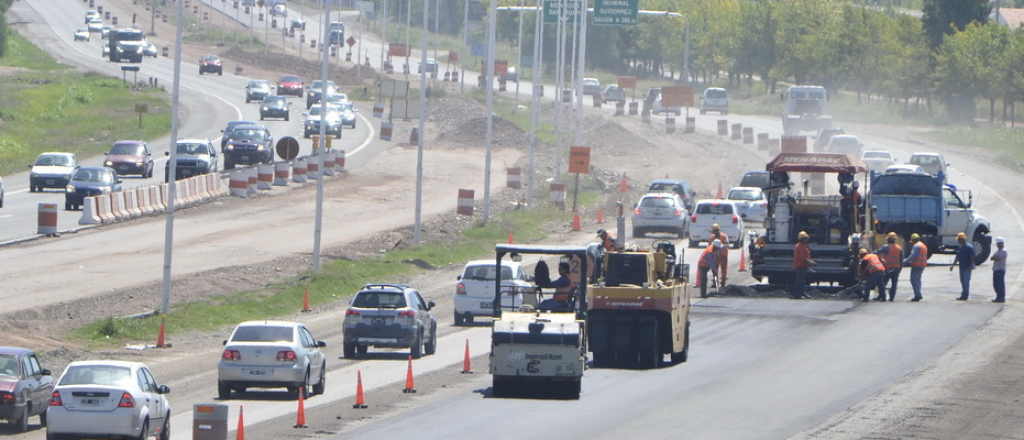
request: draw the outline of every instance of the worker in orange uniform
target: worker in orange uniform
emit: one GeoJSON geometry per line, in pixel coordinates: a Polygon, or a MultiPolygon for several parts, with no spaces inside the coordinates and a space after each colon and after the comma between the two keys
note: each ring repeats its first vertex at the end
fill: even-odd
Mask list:
{"type": "Polygon", "coordinates": [[[808,245],[809,239],[809,235],[804,231],[798,232],[798,241],[794,248],[794,257],[793,261],[794,279],[791,289],[791,295],[793,299],[799,299],[808,298],[805,294],[806,280],[806,275],[809,268],[817,264],[811,257],[811,252],[808,245]]]}
{"type": "Polygon", "coordinates": [[[566,262],[560,262],[558,266],[559,278],[551,282],[547,287],[556,289],[552,297],[543,301],[538,307],[543,310],[549,310],[557,308],[569,308],[576,285],[570,275],[570,265],[566,262]]]}
{"type": "Polygon", "coordinates": [[[728,243],[730,243],[726,234],[722,232],[718,223],[713,223],[711,227],[711,232],[709,236],[709,241],[712,241],[716,239],[720,240],[723,245],[718,262],[719,284],[723,286],[726,284],[728,267],[728,243]]]}
{"type": "Polygon", "coordinates": [[[885,289],[883,276],[885,271],[885,267],[881,261],[878,255],[868,252],[866,248],[861,248],[859,254],[861,261],[859,267],[858,275],[862,281],[862,301],[867,302],[870,298],[870,293],[872,289],[878,288],[878,295],[874,299],[877,301],[885,301],[885,289]]]}
{"type": "Polygon", "coordinates": [[[883,285],[889,284],[888,291],[888,298],[890,302],[895,299],[898,280],[902,268],[903,252],[902,247],[896,243],[898,235],[894,232],[890,232],[887,236],[887,244],[883,246],[875,252],[879,257],[885,267],[885,271],[882,282],[883,285]]]}
{"type": "Polygon", "coordinates": [[[716,239],[703,251],[698,262],[700,290],[701,298],[707,298],[707,288],[709,284],[708,275],[709,270],[717,277],[718,261],[723,245],[721,241],[716,239]]]}
{"type": "Polygon", "coordinates": [[[624,249],[618,242],[615,237],[604,229],[597,229],[597,236],[602,240],[602,244],[606,251],[610,252],[615,251],[620,251],[624,249]]]}
{"type": "Polygon", "coordinates": [[[921,292],[922,278],[923,272],[927,264],[929,254],[927,246],[920,240],[920,235],[914,232],[910,238],[913,245],[909,254],[903,263],[911,267],[910,278],[910,282],[914,292],[914,297],[910,300],[914,302],[920,301],[923,297],[921,292]]]}

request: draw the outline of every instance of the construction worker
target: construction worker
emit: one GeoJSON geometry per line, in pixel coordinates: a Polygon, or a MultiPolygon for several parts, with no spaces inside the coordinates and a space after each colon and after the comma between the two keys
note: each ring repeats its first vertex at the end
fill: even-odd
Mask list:
{"type": "Polygon", "coordinates": [[[1003,237],[997,237],[995,241],[997,249],[992,255],[990,259],[993,263],[992,267],[993,273],[993,286],[996,296],[991,302],[1000,303],[1005,302],[1005,279],[1007,252],[1004,247],[1004,241],[1003,237]]]}
{"type": "Polygon", "coordinates": [[[903,256],[902,251],[902,247],[896,243],[898,237],[895,232],[890,232],[887,236],[887,244],[884,245],[875,252],[879,257],[885,268],[885,273],[882,280],[883,285],[889,284],[889,294],[888,298],[890,302],[895,300],[898,279],[901,272],[903,256]]]}
{"type": "Polygon", "coordinates": [[[721,249],[724,247],[721,241],[716,239],[703,251],[698,262],[700,290],[701,298],[707,298],[707,288],[710,283],[707,275],[710,270],[713,275],[717,277],[718,261],[721,249]]]}
{"type": "Polygon", "coordinates": [[[956,235],[959,246],[954,260],[950,267],[950,272],[955,267],[959,267],[959,277],[962,291],[960,296],[956,298],[959,302],[968,300],[970,291],[970,283],[972,272],[975,268],[974,257],[975,252],[973,246],[967,242],[967,237],[964,232],[960,232],[956,235]]]}
{"type": "Polygon", "coordinates": [[[726,244],[730,243],[726,234],[722,232],[719,223],[713,223],[711,227],[711,232],[709,236],[709,240],[719,239],[723,245],[718,262],[719,279],[720,285],[725,285],[726,283],[728,267],[728,247],[726,244]]]}
{"type": "Polygon", "coordinates": [[[617,241],[615,237],[604,229],[597,229],[597,236],[602,240],[602,244],[606,251],[610,252],[613,251],[619,251],[623,249],[623,248],[617,241]]]}
{"type": "Polygon", "coordinates": [[[857,228],[861,198],[859,191],[860,181],[855,181],[848,186],[844,184],[840,188],[840,192],[843,198],[840,202],[841,212],[841,216],[847,223],[849,233],[854,233],[859,232],[857,228]]]}
{"type": "Polygon", "coordinates": [[[926,245],[920,239],[920,235],[916,233],[912,233],[910,239],[913,245],[907,258],[903,260],[903,264],[911,266],[910,278],[910,282],[914,292],[914,297],[910,300],[914,302],[920,301],[923,298],[921,292],[921,283],[923,272],[927,264],[929,253],[926,245]]]}
{"type": "Polygon", "coordinates": [[[794,258],[793,262],[794,274],[794,282],[791,288],[791,296],[795,299],[802,299],[807,297],[804,292],[806,284],[806,273],[811,266],[816,265],[816,262],[811,257],[810,247],[808,247],[809,235],[804,231],[798,232],[798,241],[794,248],[794,258]]]}
{"type": "Polygon", "coordinates": [[[885,267],[877,254],[869,253],[866,248],[860,248],[859,253],[861,260],[858,274],[862,282],[862,301],[867,302],[870,298],[870,293],[872,289],[878,288],[878,295],[874,299],[877,301],[885,301],[885,289],[883,276],[885,271],[885,267]]]}
{"type": "Polygon", "coordinates": [[[570,306],[573,292],[576,286],[570,275],[570,265],[566,262],[560,262],[558,266],[559,278],[551,282],[547,287],[556,289],[552,297],[541,302],[539,308],[543,310],[550,310],[556,308],[567,308],[570,306]]]}

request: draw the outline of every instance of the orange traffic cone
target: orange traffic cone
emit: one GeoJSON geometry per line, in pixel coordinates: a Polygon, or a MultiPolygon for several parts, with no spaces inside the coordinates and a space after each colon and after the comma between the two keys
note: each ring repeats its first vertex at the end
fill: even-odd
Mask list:
{"type": "Polygon", "coordinates": [[[572,231],[576,232],[581,230],[581,220],[579,215],[578,212],[574,211],[572,226],[572,231]]]}
{"type": "Polygon", "coordinates": [[[604,220],[604,216],[603,207],[599,207],[597,219],[597,223],[599,224],[603,224],[604,220]]]}
{"type": "Polygon", "coordinates": [[[412,356],[410,355],[408,359],[408,367],[406,383],[404,390],[403,388],[403,393],[416,393],[416,390],[414,386],[414,381],[412,365],[412,356]]]}
{"type": "Polygon", "coordinates": [[[739,265],[739,271],[742,272],[746,272],[747,270],[745,260],[745,249],[741,248],[741,257],[739,265]]]}
{"type": "Polygon", "coordinates": [[[165,341],[165,327],[166,315],[162,315],[161,322],[158,333],[156,348],[166,348],[165,341]]]}
{"type": "Polygon", "coordinates": [[[510,227],[509,231],[508,240],[508,244],[514,244],[514,241],[513,228],[510,227]]]}
{"type": "Polygon", "coordinates": [[[361,371],[357,371],[357,384],[356,401],[352,408],[363,409],[369,406],[365,404],[364,397],[363,388],[361,378],[361,371]]]}
{"type": "Polygon", "coordinates": [[[298,410],[296,422],[294,428],[307,428],[305,421],[304,398],[305,391],[303,387],[300,387],[298,391],[298,410]]]}
{"type": "Polygon", "coordinates": [[[723,192],[721,184],[721,182],[719,182],[718,187],[716,198],[718,199],[722,199],[723,197],[723,192]]]}
{"type": "Polygon", "coordinates": [[[469,344],[468,338],[466,341],[465,352],[462,374],[472,374],[470,353],[469,344]]]}
{"type": "Polygon", "coordinates": [[[236,432],[236,440],[245,440],[244,426],[243,417],[243,409],[244,407],[240,405],[238,422],[236,432]]]}
{"type": "Polygon", "coordinates": [[[627,177],[626,173],[623,173],[622,179],[620,185],[620,192],[625,194],[628,190],[627,181],[627,177]]]}
{"type": "Polygon", "coordinates": [[[304,286],[304,305],[302,310],[300,311],[305,312],[309,312],[311,311],[310,307],[309,300],[308,281],[304,286]]]}

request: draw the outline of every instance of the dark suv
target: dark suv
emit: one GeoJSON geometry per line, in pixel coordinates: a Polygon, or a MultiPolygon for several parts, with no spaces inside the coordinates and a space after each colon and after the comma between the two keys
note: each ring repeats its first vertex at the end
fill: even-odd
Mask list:
{"type": "Polygon", "coordinates": [[[409,348],[412,358],[420,358],[422,354],[434,355],[437,345],[437,322],[429,311],[436,305],[433,301],[425,302],[417,290],[405,284],[367,284],[354,296],[346,312],[343,326],[344,338],[344,357],[353,358],[358,354],[366,354],[369,346],[397,348],[409,348]]]}
{"type": "Polygon", "coordinates": [[[254,165],[262,163],[273,163],[274,139],[270,132],[264,125],[241,125],[236,127],[228,136],[227,142],[223,152],[225,169],[232,169],[237,165],[254,165]]]}
{"type": "MultiPolygon", "coordinates": [[[[176,142],[175,167],[175,180],[178,180],[198,175],[213,173],[217,171],[218,165],[218,159],[216,151],[209,140],[205,139],[183,139],[176,142]]],[[[169,182],[169,168],[170,160],[165,166],[165,182],[169,182]]],[[[169,156],[170,152],[164,153],[169,156]]]]}
{"type": "MultiPolygon", "coordinates": [[[[325,89],[324,84],[322,80],[313,80],[309,86],[306,97],[306,107],[307,109],[320,101],[325,89]]],[[[333,81],[327,81],[326,88],[327,96],[336,93],[338,89],[333,81]]]]}

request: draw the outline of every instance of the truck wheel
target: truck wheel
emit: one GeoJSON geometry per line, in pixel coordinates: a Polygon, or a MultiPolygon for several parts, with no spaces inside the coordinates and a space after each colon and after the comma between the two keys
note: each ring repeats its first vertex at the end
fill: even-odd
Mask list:
{"type": "Polygon", "coordinates": [[[688,247],[691,248],[699,248],[700,246],[700,241],[689,239],[688,242],[688,247]]]}
{"type": "Polygon", "coordinates": [[[629,325],[620,325],[615,327],[614,336],[614,353],[616,363],[621,366],[628,366],[636,362],[636,357],[635,353],[632,349],[632,340],[631,329],[629,325]]]}
{"type": "Polygon", "coordinates": [[[356,350],[354,344],[346,343],[343,346],[343,354],[344,358],[346,358],[350,359],[355,358],[355,354],[356,350]]]}
{"type": "Polygon", "coordinates": [[[657,321],[645,321],[638,324],[638,343],[639,367],[643,369],[650,369],[657,368],[661,362],[661,355],[659,346],[657,321]]]}
{"type": "Polygon", "coordinates": [[[501,397],[505,396],[509,394],[509,380],[500,376],[493,376],[492,385],[492,397],[501,397]]]}
{"type": "Polygon", "coordinates": [[[981,265],[987,260],[991,252],[991,237],[987,237],[983,231],[979,230],[973,234],[972,245],[975,250],[975,256],[974,261],[975,265],[981,265]]]}
{"type": "Polygon", "coordinates": [[[571,399],[579,399],[581,390],[581,378],[577,378],[573,380],[565,383],[565,397],[571,399]]]}
{"type": "Polygon", "coordinates": [[[458,313],[458,311],[455,311],[454,316],[454,325],[457,326],[463,326],[465,323],[464,316],[458,313]]]}

